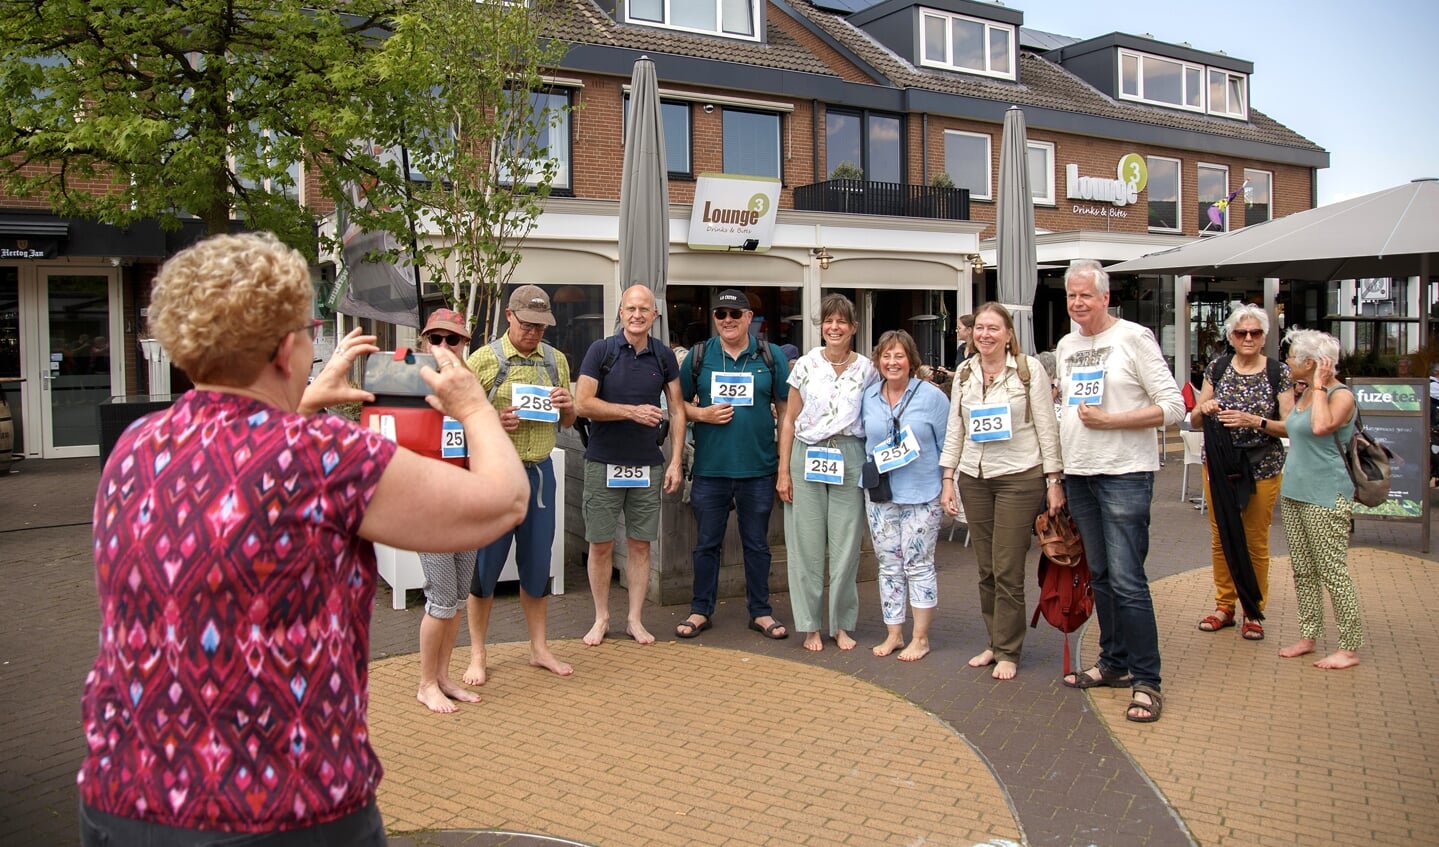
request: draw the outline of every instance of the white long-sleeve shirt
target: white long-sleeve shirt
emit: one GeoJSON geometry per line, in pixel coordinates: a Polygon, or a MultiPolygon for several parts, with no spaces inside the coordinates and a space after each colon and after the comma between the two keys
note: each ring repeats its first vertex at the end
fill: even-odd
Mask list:
{"type": "Polygon", "coordinates": [[[1055,351],[1061,382],[1061,403],[1060,438],[1066,476],[1114,475],[1157,470],[1159,465],[1155,427],[1112,430],[1091,430],[1080,421],[1077,406],[1068,404],[1074,371],[1103,369],[1103,394],[1099,409],[1111,413],[1126,412],[1156,405],[1162,408],[1165,426],[1178,423],[1184,414],[1184,401],[1153,334],[1144,326],[1122,319],[1093,337],[1074,332],[1062,337],[1055,351]]]}

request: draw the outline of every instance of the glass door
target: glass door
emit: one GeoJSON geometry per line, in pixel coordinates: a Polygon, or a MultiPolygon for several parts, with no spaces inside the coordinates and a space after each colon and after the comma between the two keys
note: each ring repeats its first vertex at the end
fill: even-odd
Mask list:
{"type": "Polygon", "coordinates": [[[112,385],[121,384],[114,373],[119,364],[111,340],[118,337],[118,283],[113,274],[47,271],[39,274],[40,350],[44,352],[35,363],[40,391],[39,405],[44,458],[96,456],[99,450],[99,404],[112,396],[112,385]]]}

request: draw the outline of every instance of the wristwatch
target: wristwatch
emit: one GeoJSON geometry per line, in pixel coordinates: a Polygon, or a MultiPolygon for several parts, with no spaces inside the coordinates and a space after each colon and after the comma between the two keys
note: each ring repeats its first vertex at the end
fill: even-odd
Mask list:
{"type": "Polygon", "coordinates": [[[1052,478],[1046,477],[1046,487],[1062,484],[1062,479],[1058,478],[1052,478]]]}

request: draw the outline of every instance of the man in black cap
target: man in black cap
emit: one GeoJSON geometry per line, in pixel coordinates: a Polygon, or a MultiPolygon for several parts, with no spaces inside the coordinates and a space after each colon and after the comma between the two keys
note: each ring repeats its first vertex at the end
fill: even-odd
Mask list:
{"type": "Polygon", "coordinates": [[[680,374],[682,396],[693,404],[686,407],[686,417],[694,422],[695,447],[690,502],[697,524],[697,541],[693,552],[694,584],[690,615],[676,627],[676,636],[689,639],[710,628],[716,604],[723,542],[732,506],[737,513],[743,553],[749,627],[774,640],[788,637],[788,629],[773,617],[769,597],[771,556],[767,538],[774,501],[778,458],[775,436],[776,415],[784,415],[789,366],[780,348],[749,333],[753,315],[747,296],[735,289],[725,289],[715,298],[712,309],[716,335],[694,351],[698,364],[687,361],[680,374]]]}

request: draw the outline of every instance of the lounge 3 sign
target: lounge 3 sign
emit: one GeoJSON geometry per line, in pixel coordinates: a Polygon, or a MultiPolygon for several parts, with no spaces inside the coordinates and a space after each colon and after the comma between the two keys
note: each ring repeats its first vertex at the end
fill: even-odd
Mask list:
{"type": "Polygon", "coordinates": [[[1066,197],[1075,200],[1107,202],[1119,207],[1136,204],[1139,194],[1147,186],[1147,167],[1144,157],[1136,153],[1130,153],[1121,158],[1116,171],[1116,178],[1096,177],[1080,177],[1076,163],[1066,164],[1066,197]]]}

